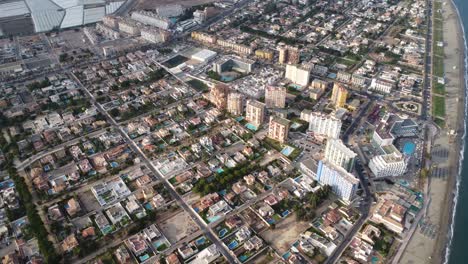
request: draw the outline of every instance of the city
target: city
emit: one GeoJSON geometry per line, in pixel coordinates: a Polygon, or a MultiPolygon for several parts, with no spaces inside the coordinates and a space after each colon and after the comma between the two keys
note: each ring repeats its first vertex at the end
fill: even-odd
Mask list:
{"type": "Polygon", "coordinates": [[[446,0],[223,0],[157,1],[143,0],[0,0],[0,254],[3,263],[197,263],[442,263],[449,223],[444,219],[447,201],[458,169],[460,140],[464,130],[456,122],[463,99],[448,73],[456,70],[443,56],[455,50],[444,38],[451,10],[446,0]]]}

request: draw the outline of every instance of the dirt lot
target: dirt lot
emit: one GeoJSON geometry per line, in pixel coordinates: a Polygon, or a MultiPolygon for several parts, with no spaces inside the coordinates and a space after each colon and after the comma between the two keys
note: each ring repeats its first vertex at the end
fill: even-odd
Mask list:
{"type": "Polygon", "coordinates": [[[161,230],[170,242],[172,244],[183,239],[194,232],[198,231],[198,227],[196,225],[187,213],[184,211],[172,217],[160,224],[161,230]]]}
{"type": "Polygon", "coordinates": [[[171,4],[180,4],[184,6],[188,7],[205,4],[209,3],[216,2],[215,0],[139,0],[137,5],[136,6],[135,10],[142,9],[153,9],[158,6],[162,5],[171,4]]]}
{"type": "Polygon", "coordinates": [[[295,212],[288,217],[276,225],[275,229],[268,229],[260,235],[265,239],[265,241],[269,244],[280,254],[284,253],[290,248],[291,244],[299,238],[299,235],[310,227],[310,222],[297,222],[295,212]]]}

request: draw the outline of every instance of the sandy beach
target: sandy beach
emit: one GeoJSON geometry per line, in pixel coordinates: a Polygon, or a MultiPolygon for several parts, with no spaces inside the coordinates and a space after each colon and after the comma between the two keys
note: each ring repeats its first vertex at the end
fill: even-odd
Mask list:
{"type": "Polygon", "coordinates": [[[463,145],[462,138],[464,128],[465,82],[464,48],[463,31],[454,4],[449,0],[443,0],[443,26],[444,50],[445,54],[444,58],[446,98],[446,113],[445,121],[446,127],[442,128],[433,139],[432,144],[433,149],[442,149],[448,151],[448,156],[438,156],[431,153],[432,167],[447,168],[449,172],[448,178],[430,178],[427,191],[429,203],[423,220],[433,226],[436,231],[436,237],[427,236],[419,226],[411,238],[399,263],[411,264],[422,263],[443,263],[445,258],[445,251],[449,236],[454,204],[453,200],[459,168],[460,150],[463,145]]]}

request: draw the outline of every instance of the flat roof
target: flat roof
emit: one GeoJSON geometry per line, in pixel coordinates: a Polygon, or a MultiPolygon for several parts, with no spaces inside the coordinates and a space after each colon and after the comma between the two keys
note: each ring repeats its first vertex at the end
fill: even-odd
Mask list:
{"type": "Polygon", "coordinates": [[[62,28],[67,28],[77,26],[79,26],[83,24],[83,14],[84,10],[83,6],[75,6],[66,9],[66,13],[62,22],[61,27],[62,28]]]}
{"type": "Polygon", "coordinates": [[[16,1],[14,2],[0,3],[0,10],[1,10],[0,14],[0,18],[3,18],[23,15],[31,13],[30,12],[27,6],[24,1],[16,1]]]}
{"type": "Polygon", "coordinates": [[[198,58],[204,60],[205,60],[217,55],[217,52],[206,49],[204,49],[192,55],[192,58],[198,58]]]}

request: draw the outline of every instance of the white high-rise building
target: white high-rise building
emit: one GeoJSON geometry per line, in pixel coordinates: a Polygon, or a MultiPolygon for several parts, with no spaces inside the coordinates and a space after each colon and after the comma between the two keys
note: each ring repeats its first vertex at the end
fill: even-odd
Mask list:
{"type": "Polygon", "coordinates": [[[357,154],[350,149],[339,139],[334,139],[330,138],[327,142],[325,150],[325,158],[331,163],[338,166],[343,167],[346,171],[350,172],[353,170],[355,158],[356,158],[357,154]]]}
{"type": "Polygon", "coordinates": [[[239,93],[229,93],[227,99],[227,111],[232,114],[238,116],[242,115],[243,113],[244,108],[243,95],[239,93]]]}
{"type": "Polygon", "coordinates": [[[265,103],[267,108],[284,108],[286,105],[286,88],[284,87],[280,87],[267,85],[265,89],[265,103]]]}
{"type": "Polygon", "coordinates": [[[147,25],[150,25],[166,30],[172,27],[173,26],[173,22],[169,19],[158,15],[152,12],[148,11],[136,11],[132,13],[131,18],[136,21],[143,23],[147,25]]]}
{"type": "Polygon", "coordinates": [[[319,137],[326,138],[326,137],[335,139],[339,138],[340,133],[342,124],[341,120],[333,116],[330,116],[323,113],[318,112],[314,112],[310,114],[309,127],[309,131],[313,133],[315,137],[321,138],[319,137]]]}
{"type": "Polygon", "coordinates": [[[347,171],[341,167],[335,165],[326,160],[321,160],[318,165],[317,172],[317,181],[322,185],[327,185],[331,186],[332,190],[339,198],[345,202],[350,202],[354,197],[356,193],[359,184],[359,180],[352,174],[347,171]]]}
{"type": "Polygon", "coordinates": [[[405,160],[403,156],[399,151],[395,149],[393,153],[376,156],[371,159],[369,163],[369,168],[376,177],[395,177],[402,176],[406,171],[407,165],[405,160]]]}
{"type": "Polygon", "coordinates": [[[303,86],[307,86],[309,83],[311,71],[310,67],[306,66],[296,65],[287,64],[286,67],[285,78],[298,85],[303,86]]]}

